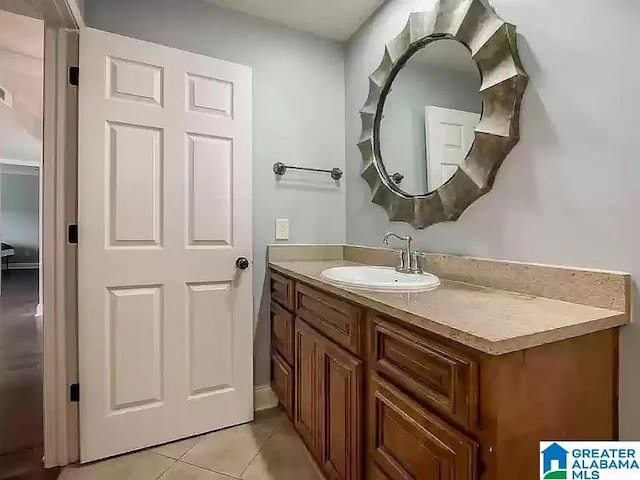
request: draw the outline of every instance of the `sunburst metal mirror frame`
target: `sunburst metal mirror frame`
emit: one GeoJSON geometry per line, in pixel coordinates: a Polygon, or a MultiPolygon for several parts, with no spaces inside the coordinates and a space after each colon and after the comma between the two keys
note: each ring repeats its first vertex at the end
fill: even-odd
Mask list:
{"type": "Polygon", "coordinates": [[[363,158],[364,167],[361,175],[370,186],[373,196],[372,201],[385,208],[391,221],[405,221],[417,228],[424,228],[435,223],[456,220],[468,206],[491,189],[498,169],[507,155],[519,140],[519,122],[521,102],[528,80],[517,51],[516,27],[503,21],[485,0],[440,0],[433,11],[412,13],[404,30],[386,46],[382,63],[370,77],[370,91],[366,102],[360,113],[362,122],[362,134],[358,144],[363,158]],[[390,178],[386,171],[380,152],[380,126],[384,104],[395,77],[414,53],[428,44],[443,39],[456,40],[467,47],[481,74],[480,94],[483,106],[481,119],[475,130],[475,138],[470,151],[451,179],[434,191],[422,196],[411,196],[401,190],[390,178]]]}

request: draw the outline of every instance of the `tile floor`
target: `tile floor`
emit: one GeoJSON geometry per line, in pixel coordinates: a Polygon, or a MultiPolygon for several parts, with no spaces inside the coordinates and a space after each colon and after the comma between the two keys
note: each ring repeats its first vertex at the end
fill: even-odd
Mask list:
{"type": "Polygon", "coordinates": [[[226,480],[233,479],[260,480],[319,480],[323,478],[288,419],[279,409],[256,413],[256,420],[252,423],[164,445],[150,449],[83,466],[69,466],[63,472],[58,480],[226,480]]]}

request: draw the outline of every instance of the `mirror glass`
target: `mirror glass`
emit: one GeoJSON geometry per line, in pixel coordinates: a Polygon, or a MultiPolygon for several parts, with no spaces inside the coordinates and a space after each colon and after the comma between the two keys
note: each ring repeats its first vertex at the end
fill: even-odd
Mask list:
{"type": "Polygon", "coordinates": [[[467,48],[455,40],[443,39],[431,43],[419,50],[410,58],[394,80],[383,108],[383,116],[380,126],[380,155],[391,181],[408,195],[424,195],[435,190],[451,178],[460,162],[465,159],[474,139],[474,130],[480,119],[483,105],[479,93],[481,81],[480,73],[467,48]]]}

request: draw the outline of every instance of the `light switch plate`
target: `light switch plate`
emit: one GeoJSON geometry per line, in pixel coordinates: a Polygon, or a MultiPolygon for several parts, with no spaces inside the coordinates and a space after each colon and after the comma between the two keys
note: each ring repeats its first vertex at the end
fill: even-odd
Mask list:
{"type": "Polygon", "coordinates": [[[289,232],[290,228],[289,219],[277,219],[276,222],[275,240],[289,240],[289,232]]]}

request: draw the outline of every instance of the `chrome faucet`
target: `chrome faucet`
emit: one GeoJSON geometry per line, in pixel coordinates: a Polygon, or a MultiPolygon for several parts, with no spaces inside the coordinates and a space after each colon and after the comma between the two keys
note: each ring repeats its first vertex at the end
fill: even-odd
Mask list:
{"type": "Polygon", "coordinates": [[[393,237],[406,242],[405,248],[399,252],[400,260],[400,265],[395,268],[400,273],[422,274],[423,272],[420,265],[419,258],[420,253],[411,251],[411,245],[413,238],[409,235],[402,237],[392,232],[387,232],[383,238],[383,245],[389,245],[389,238],[393,237]]]}

